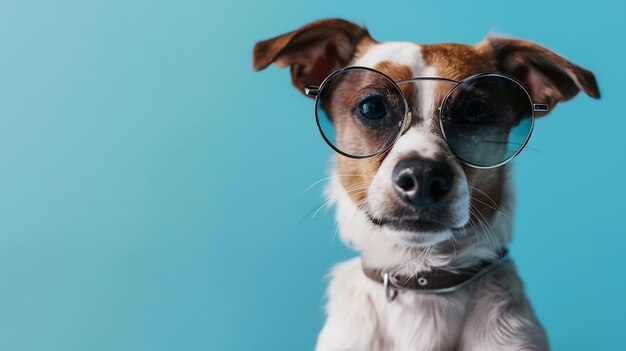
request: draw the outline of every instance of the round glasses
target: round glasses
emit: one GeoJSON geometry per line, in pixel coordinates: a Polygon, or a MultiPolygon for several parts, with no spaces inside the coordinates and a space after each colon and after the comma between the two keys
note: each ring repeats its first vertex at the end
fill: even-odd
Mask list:
{"type": "Polygon", "coordinates": [[[306,87],[305,94],[315,97],[315,114],[320,133],[329,146],[342,155],[353,158],[366,158],[378,155],[389,149],[406,129],[408,121],[409,105],[400,85],[408,84],[404,89],[412,95],[421,89],[413,84],[422,81],[441,81],[452,85],[443,98],[439,111],[439,119],[441,131],[451,150],[459,160],[470,166],[478,168],[492,168],[505,164],[518,154],[529,140],[534,124],[534,111],[548,111],[548,106],[544,104],[533,104],[530,96],[522,84],[513,78],[497,73],[484,73],[472,76],[460,82],[440,77],[420,77],[394,81],[385,74],[370,68],[353,66],[336,71],[327,77],[319,87],[306,87]]]}

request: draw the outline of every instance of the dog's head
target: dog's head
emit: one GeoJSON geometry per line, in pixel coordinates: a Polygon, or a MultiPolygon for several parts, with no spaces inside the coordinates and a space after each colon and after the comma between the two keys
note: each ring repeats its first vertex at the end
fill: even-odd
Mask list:
{"type": "MultiPolygon", "coordinates": [[[[336,160],[336,181],[334,192],[337,198],[341,231],[346,238],[361,248],[384,242],[406,247],[425,247],[434,245],[452,237],[456,233],[485,224],[473,222],[472,218],[489,221],[506,200],[507,167],[483,169],[468,166],[452,153],[440,127],[438,109],[450,88],[450,82],[425,81],[400,86],[408,104],[409,121],[391,147],[373,157],[357,159],[338,154],[336,160]]],[[[515,78],[524,85],[533,101],[548,104],[552,110],[557,102],[568,100],[581,91],[598,99],[599,93],[593,74],[543,47],[526,41],[495,37],[489,37],[475,45],[447,44],[421,45],[405,42],[376,43],[365,28],[343,20],[334,19],[315,22],[289,33],[257,43],[254,49],[253,64],[257,71],[275,62],[279,67],[290,66],[293,84],[301,91],[308,86],[319,86],[330,73],[348,66],[364,66],[380,71],[394,81],[423,76],[440,77],[459,81],[476,74],[487,72],[499,72],[515,78]]],[[[349,90],[338,88],[334,98],[322,106],[331,116],[337,132],[347,138],[353,135],[352,145],[366,147],[369,141],[355,129],[352,113],[361,101],[359,85],[376,84],[363,77],[363,81],[351,81],[349,90]]]]}

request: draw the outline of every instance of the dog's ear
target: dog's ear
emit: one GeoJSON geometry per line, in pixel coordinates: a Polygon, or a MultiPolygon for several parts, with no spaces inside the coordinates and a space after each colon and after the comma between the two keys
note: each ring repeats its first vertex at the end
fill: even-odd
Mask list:
{"type": "Polygon", "coordinates": [[[280,67],[290,66],[293,84],[302,92],[305,86],[314,85],[320,85],[324,78],[335,70],[343,67],[348,64],[354,55],[358,44],[364,40],[368,39],[373,42],[366,29],[353,23],[340,19],[327,19],[311,23],[296,30],[277,37],[256,43],[253,53],[253,68],[258,71],[263,69],[272,63],[276,63],[280,67]]]}
{"type": "Polygon", "coordinates": [[[559,102],[571,99],[581,90],[593,98],[600,98],[600,93],[594,76],[592,72],[574,64],[553,52],[539,45],[527,41],[498,37],[489,37],[477,45],[480,49],[485,49],[493,55],[498,71],[512,76],[520,80],[529,91],[533,102],[549,104],[551,110],[559,102]]]}

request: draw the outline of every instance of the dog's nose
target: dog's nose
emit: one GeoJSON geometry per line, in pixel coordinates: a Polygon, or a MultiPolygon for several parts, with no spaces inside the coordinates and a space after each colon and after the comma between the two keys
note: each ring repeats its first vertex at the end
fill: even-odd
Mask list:
{"type": "Polygon", "coordinates": [[[396,192],[402,200],[415,208],[421,208],[435,205],[443,200],[452,188],[453,176],[449,167],[444,163],[419,157],[412,157],[398,162],[392,174],[394,186],[396,192]]]}

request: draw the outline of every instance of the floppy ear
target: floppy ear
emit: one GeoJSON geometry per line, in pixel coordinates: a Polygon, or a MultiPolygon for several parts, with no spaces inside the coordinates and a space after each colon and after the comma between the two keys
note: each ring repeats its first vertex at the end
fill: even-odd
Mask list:
{"type": "Polygon", "coordinates": [[[290,66],[293,84],[302,92],[305,86],[314,85],[320,85],[324,78],[334,71],[347,65],[355,54],[356,48],[361,41],[366,40],[373,42],[366,29],[353,23],[340,19],[327,19],[311,23],[296,30],[277,37],[256,43],[253,53],[253,68],[258,71],[263,69],[272,63],[276,63],[280,67],[290,66]]]}
{"type": "Polygon", "coordinates": [[[581,90],[593,98],[600,98],[600,93],[594,76],[592,72],[574,64],[553,52],[539,45],[527,41],[496,37],[489,37],[479,44],[480,46],[488,45],[493,52],[493,56],[499,71],[519,79],[529,91],[533,102],[548,104],[551,110],[559,102],[571,99],[581,90]]]}

